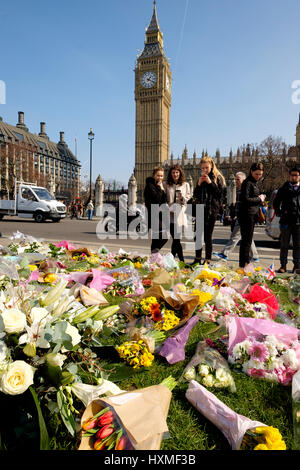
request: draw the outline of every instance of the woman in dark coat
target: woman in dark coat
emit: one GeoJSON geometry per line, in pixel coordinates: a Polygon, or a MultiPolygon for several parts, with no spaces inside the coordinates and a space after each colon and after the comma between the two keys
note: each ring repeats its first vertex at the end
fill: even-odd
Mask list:
{"type": "Polygon", "coordinates": [[[241,189],[238,220],[240,225],[241,233],[241,237],[239,259],[239,266],[244,269],[250,262],[250,250],[252,242],[255,224],[257,223],[259,207],[263,204],[266,196],[260,192],[258,184],[262,177],[264,168],[262,163],[257,162],[252,164],[249,175],[242,183],[241,189]]]}
{"type": "MultiPolygon", "coordinates": [[[[194,188],[193,198],[196,202],[204,205],[204,225],[205,261],[208,265],[211,261],[212,251],[212,236],[216,220],[217,220],[224,196],[226,185],[224,177],[216,167],[214,161],[211,157],[207,156],[202,158],[200,162],[201,174],[198,180],[197,186],[194,188]]],[[[201,264],[202,250],[196,247],[194,264],[198,263],[201,264]]],[[[197,220],[196,222],[196,233],[197,231],[197,220]]]]}
{"type": "Polygon", "coordinates": [[[148,229],[151,230],[151,253],[159,252],[162,247],[167,243],[168,239],[163,229],[162,213],[159,214],[158,233],[154,229],[154,222],[152,228],[151,211],[151,206],[154,205],[160,206],[164,204],[167,209],[166,201],[167,203],[167,198],[166,193],[164,189],[163,183],[164,175],[164,170],[162,167],[158,167],[153,170],[152,177],[148,177],[146,180],[146,186],[144,190],[144,200],[146,208],[148,212],[148,229]]]}

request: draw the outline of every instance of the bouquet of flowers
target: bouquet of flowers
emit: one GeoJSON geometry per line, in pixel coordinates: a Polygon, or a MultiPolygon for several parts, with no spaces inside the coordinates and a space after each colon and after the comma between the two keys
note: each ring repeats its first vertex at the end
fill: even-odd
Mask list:
{"type": "Polygon", "coordinates": [[[92,417],[82,423],[82,428],[83,432],[82,437],[92,438],[93,442],[93,450],[135,450],[127,434],[112,407],[107,406],[92,417]]]}
{"type": "Polygon", "coordinates": [[[192,380],[186,393],[186,397],[190,403],[218,428],[226,437],[233,450],[285,450],[286,446],[279,431],[275,428],[267,426],[261,422],[252,420],[235,412],[204,387],[197,382],[192,380]]]}
{"type": "Polygon", "coordinates": [[[138,273],[136,269],[129,266],[124,266],[116,269],[107,271],[107,274],[113,277],[116,280],[112,284],[105,289],[105,293],[110,293],[115,296],[117,295],[127,297],[142,295],[144,292],[144,288],[142,282],[138,273]]]}
{"type": "Polygon", "coordinates": [[[202,341],[198,343],[195,355],[193,357],[186,367],[183,373],[183,378],[188,381],[194,380],[202,384],[207,387],[224,388],[229,388],[233,394],[236,390],[235,384],[227,362],[217,350],[209,347],[205,341],[202,341]]]}
{"type": "Polygon", "coordinates": [[[137,307],[134,312],[137,315],[144,315],[148,316],[153,320],[155,329],[167,331],[177,326],[180,320],[179,316],[177,316],[175,311],[169,308],[168,307],[165,302],[159,302],[157,298],[153,296],[149,296],[142,299],[137,307]]]}
{"type": "Polygon", "coordinates": [[[229,350],[228,361],[236,367],[251,376],[255,377],[268,379],[285,385],[289,385],[295,372],[300,368],[300,346],[298,340],[298,329],[266,320],[260,320],[245,318],[236,318],[232,317],[229,321],[229,350]]]}
{"type": "Polygon", "coordinates": [[[109,398],[96,399],[89,403],[81,418],[82,433],[82,437],[79,450],[159,450],[162,440],[168,431],[166,419],[172,395],[172,390],[176,386],[176,382],[171,375],[157,385],[129,392],[124,392],[109,398]]]}
{"type": "Polygon", "coordinates": [[[278,429],[271,426],[262,426],[247,430],[242,441],[241,445],[240,450],[264,450],[262,451],[271,450],[286,450],[286,445],[283,439],[281,434],[278,429]]]}

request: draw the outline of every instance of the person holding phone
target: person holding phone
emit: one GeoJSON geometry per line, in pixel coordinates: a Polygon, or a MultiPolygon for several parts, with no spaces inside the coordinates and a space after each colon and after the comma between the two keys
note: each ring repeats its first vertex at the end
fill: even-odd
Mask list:
{"type": "Polygon", "coordinates": [[[162,247],[167,243],[168,239],[165,231],[163,228],[162,213],[159,214],[158,234],[154,232],[152,227],[151,212],[151,205],[157,205],[157,210],[162,204],[166,204],[167,200],[166,194],[163,183],[164,175],[164,169],[161,167],[157,167],[153,169],[152,177],[146,178],[146,185],[144,191],[144,200],[145,204],[148,214],[148,230],[152,229],[151,230],[151,253],[155,253],[159,252],[162,247]]]}
{"type": "Polygon", "coordinates": [[[239,257],[239,264],[240,268],[245,268],[250,262],[250,251],[254,232],[254,228],[257,221],[259,208],[265,202],[266,195],[262,194],[257,183],[262,179],[264,170],[263,163],[257,162],[251,165],[249,174],[242,184],[241,188],[238,220],[240,227],[241,235],[241,239],[239,257]]]}
{"type": "MultiPolygon", "coordinates": [[[[200,164],[201,173],[194,191],[193,198],[196,202],[204,205],[204,226],[205,262],[209,264],[211,260],[213,246],[212,241],[212,236],[215,224],[223,201],[226,184],[225,179],[221,172],[217,168],[213,160],[210,156],[206,156],[201,159],[200,164]]],[[[202,252],[202,248],[195,251],[195,259],[192,264],[201,264],[202,252]]],[[[196,232],[197,230],[197,220],[196,222],[196,232]]]]}
{"type": "Polygon", "coordinates": [[[167,200],[170,210],[170,233],[173,239],[172,243],[171,252],[175,258],[177,254],[180,261],[184,262],[183,250],[181,242],[182,233],[182,229],[187,223],[186,214],[185,216],[186,205],[191,196],[190,191],[190,185],[185,180],[185,176],[184,171],[180,165],[173,165],[169,170],[167,177],[167,180],[164,186],[166,192],[167,200]]]}

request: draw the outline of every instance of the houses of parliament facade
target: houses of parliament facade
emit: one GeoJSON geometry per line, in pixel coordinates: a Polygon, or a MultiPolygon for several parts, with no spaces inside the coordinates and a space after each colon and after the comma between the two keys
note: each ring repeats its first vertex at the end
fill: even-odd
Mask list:
{"type": "MultiPolygon", "coordinates": [[[[144,49],[137,58],[135,69],[135,91],[136,113],[135,133],[136,137],[135,144],[135,163],[134,174],[137,183],[138,199],[141,201],[146,178],[152,174],[153,168],[160,166],[165,168],[165,173],[173,164],[180,164],[184,170],[187,179],[194,187],[199,175],[201,158],[208,153],[203,151],[201,155],[189,155],[187,147],[184,147],[181,157],[175,158],[173,154],[170,155],[170,115],[172,91],[172,77],[170,65],[164,53],[163,34],[160,28],[157,14],[156,1],[154,1],[153,14],[149,25],[147,29],[144,49]]],[[[218,168],[223,174],[227,182],[237,171],[243,171],[247,174],[253,161],[264,161],[264,157],[259,154],[259,150],[249,146],[249,144],[237,149],[235,153],[231,150],[229,156],[222,156],[218,149],[213,157],[218,168]]],[[[290,166],[300,162],[300,114],[296,130],[296,139],[295,146],[287,148],[283,146],[282,151],[277,155],[272,163],[272,168],[268,174],[271,179],[280,175],[285,179],[290,166]]]]}

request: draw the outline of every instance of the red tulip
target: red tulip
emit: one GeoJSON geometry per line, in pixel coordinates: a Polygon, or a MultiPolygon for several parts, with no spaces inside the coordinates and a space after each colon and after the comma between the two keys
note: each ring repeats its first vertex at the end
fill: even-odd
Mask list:
{"type": "Polygon", "coordinates": [[[113,422],[114,418],[113,412],[109,411],[103,415],[99,418],[98,419],[98,426],[100,427],[105,425],[110,424],[113,422]]]}
{"type": "Polygon", "coordinates": [[[99,419],[90,418],[82,424],[82,429],[86,431],[91,430],[89,429],[93,429],[97,426],[98,420],[99,419]]]}
{"type": "Polygon", "coordinates": [[[106,447],[106,443],[105,441],[104,443],[102,439],[98,439],[94,444],[94,450],[102,450],[106,447]]]}
{"type": "Polygon", "coordinates": [[[104,426],[97,432],[96,436],[98,440],[99,439],[104,439],[109,436],[114,432],[114,428],[110,425],[112,424],[108,424],[104,426]]]}
{"type": "Polygon", "coordinates": [[[126,446],[128,442],[126,436],[123,435],[119,440],[115,448],[115,450],[122,450],[126,449],[126,446]]]}

